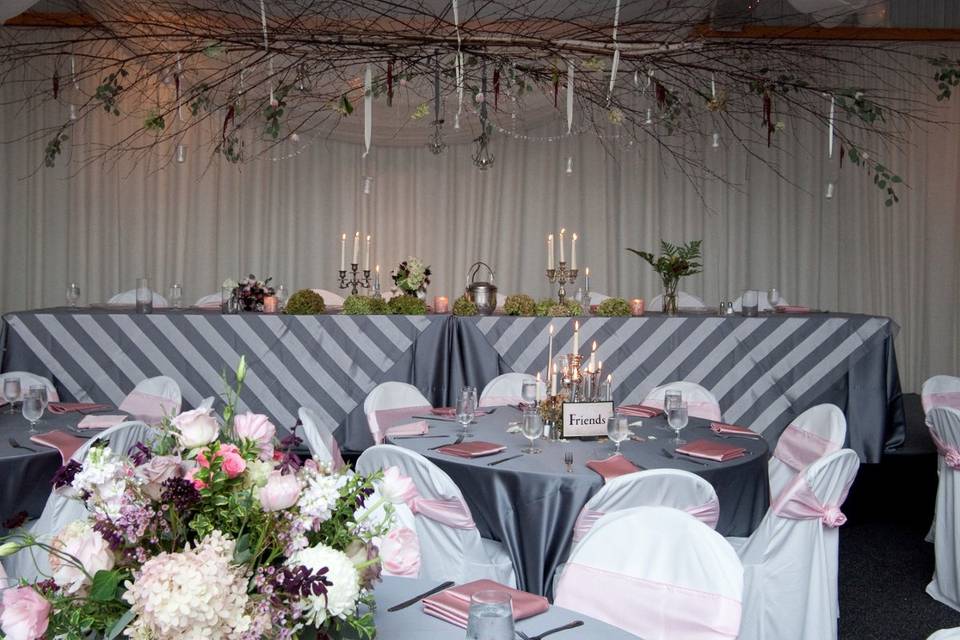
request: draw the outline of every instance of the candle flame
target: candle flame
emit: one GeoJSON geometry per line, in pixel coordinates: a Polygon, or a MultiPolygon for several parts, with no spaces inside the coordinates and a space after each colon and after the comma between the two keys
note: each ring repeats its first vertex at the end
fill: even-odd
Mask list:
{"type": "Polygon", "coordinates": [[[552,336],[554,332],[554,326],[551,324],[549,327],[549,335],[552,336]]]}
{"type": "Polygon", "coordinates": [[[607,378],[608,383],[611,383],[612,381],[612,374],[609,374],[607,378]]]}
{"type": "Polygon", "coordinates": [[[379,274],[380,270],[380,266],[378,263],[375,267],[375,272],[379,274]]]}
{"type": "Polygon", "coordinates": [[[572,238],[574,241],[578,239],[578,237],[577,233],[573,233],[572,236],[572,238]]]}
{"type": "Polygon", "coordinates": [[[369,242],[371,239],[371,235],[368,234],[366,237],[366,240],[369,242]]]}
{"type": "Polygon", "coordinates": [[[586,267],[585,272],[586,276],[588,276],[589,278],[590,272],[590,268],[588,267],[586,267]]]}
{"type": "Polygon", "coordinates": [[[575,322],[575,326],[574,330],[577,331],[579,331],[579,322],[577,319],[575,322]]]}
{"type": "Polygon", "coordinates": [[[554,239],[554,235],[551,233],[552,234],[548,234],[547,238],[552,241],[554,239]]]}
{"type": "Polygon", "coordinates": [[[592,343],[592,351],[596,351],[597,349],[597,342],[594,340],[592,343]]]}
{"type": "Polygon", "coordinates": [[[355,234],[355,237],[358,238],[360,237],[360,233],[358,230],[355,234]]]}
{"type": "Polygon", "coordinates": [[[565,233],[565,228],[562,228],[560,231],[560,235],[564,235],[565,233]]]}
{"type": "Polygon", "coordinates": [[[342,240],[345,240],[346,239],[346,235],[344,232],[342,235],[342,240]]]}

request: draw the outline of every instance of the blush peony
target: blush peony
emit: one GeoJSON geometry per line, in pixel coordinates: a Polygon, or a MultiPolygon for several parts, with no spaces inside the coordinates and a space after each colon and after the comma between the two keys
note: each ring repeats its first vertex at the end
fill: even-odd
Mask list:
{"type": "Polygon", "coordinates": [[[0,629],[8,640],[37,640],[43,637],[48,627],[49,615],[51,607],[50,603],[31,587],[8,588],[3,592],[2,603],[0,607],[0,629]]]}
{"type": "Polygon", "coordinates": [[[216,419],[211,414],[212,409],[197,409],[184,412],[174,418],[171,423],[177,434],[181,445],[186,448],[192,449],[204,446],[214,441],[219,436],[219,426],[216,419]]]}
{"type": "Polygon", "coordinates": [[[234,428],[238,437],[256,442],[258,446],[261,459],[268,460],[272,458],[274,451],[273,442],[276,432],[276,428],[265,415],[248,412],[234,417],[234,428]]]}
{"type": "Polygon", "coordinates": [[[259,500],[264,511],[277,511],[289,508],[296,504],[300,496],[301,488],[299,479],[293,474],[284,475],[279,471],[274,471],[270,475],[265,486],[259,489],[259,500]]]}
{"type": "Polygon", "coordinates": [[[69,524],[56,535],[51,542],[51,547],[78,560],[83,566],[83,571],[73,563],[64,559],[52,552],[48,557],[54,581],[68,594],[85,594],[91,583],[91,577],[99,571],[113,569],[115,562],[115,557],[107,542],[100,533],[94,530],[88,521],[78,520],[69,524]]]}

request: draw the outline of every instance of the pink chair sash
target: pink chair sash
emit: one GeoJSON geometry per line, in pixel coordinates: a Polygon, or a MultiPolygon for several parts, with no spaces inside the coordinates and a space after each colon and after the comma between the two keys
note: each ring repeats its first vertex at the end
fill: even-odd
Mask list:
{"type": "Polygon", "coordinates": [[[833,442],[808,431],[803,430],[794,425],[789,425],[780,436],[773,456],[798,473],[811,464],[825,455],[839,450],[843,444],[833,442]]]}
{"type": "Polygon", "coordinates": [[[171,416],[179,409],[175,400],[137,391],[132,391],[123,401],[117,409],[145,422],[158,422],[165,416],[171,416]]]}
{"type": "Polygon", "coordinates": [[[335,438],[331,437],[331,454],[333,471],[338,471],[344,468],[346,464],[343,458],[338,442],[335,438]]]}
{"type": "Polygon", "coordinates": [[[960,391],[955,391],[951,392],[941,392],[922,395],[922,404],[926,411],[937,406],[954,408],[960,410],[960,391]]]}
{"type": "MultiPolygon", "coordinates": [[[[720,508],[718,500],[712,500],[703,504],[682,509],[687,513],[714,529],[718,521],[720,508]]],[[[606,512],[583,508],[579,514],[574,526],[573,541],[578,542],[591,530],[596,523],[606,512]]]]}
{"type": "Polygon", "coordinates": [[[930,429],[930,435],[936,446],[939,455],[943,457],[946,465],[950,468],[956,470],[960,470],[960,450],[948,444],[932,429],[930,429]]]}
{"type": "Polygon", "coordinates": [[[367,415],[368,423],[371,427],[376,444],[381,444],[388,429],[409,421],[413,415],[429,412],[432,408],[429,404],[423,406],[401,407],[401,408],[377,410],[367,415]]]}
{"type": "Polygon", "coordinates": [[[468,530],[475,529],[476,525],[468,508],[462,500],[457,498],[441,499],[426,499],[420,496],[415,486],[411,486],[411,488],[403,498],[414,515],[419,514],[429,519],[449,527],[468,530]]]}
{"type": "Polygon", "coordinates": [[[739,632],[741,613],[741,602],[720,595],[616,573],[571,562],[566,567],[558,584],[556,605],[578,611],[642,637],[653,638],[681,638],[685,640],[706,640],[735,639],[739,632]]]}
{"type": "Polygon", "coordinates": [[[825,526],[833,528],[841,526],[846,523],[847,519],[840,509],[846,498],[853,479],[844,486],[836,504],[823,504],[813,491],[804,475],[799,475],[783,492],[771,508],[774,513],[781,517],[798,520],[820,519],[825,526]]]}

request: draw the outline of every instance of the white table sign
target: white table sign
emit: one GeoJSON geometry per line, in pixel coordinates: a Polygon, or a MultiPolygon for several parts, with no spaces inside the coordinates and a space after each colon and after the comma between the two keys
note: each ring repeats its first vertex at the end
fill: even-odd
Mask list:
{"type": "Polygon", "coordinates": [[[562,438],[579,438],[603,436],[607,435],[607,419],[613,415],[613,402],[565,402],[562,407],[562,438]]]}

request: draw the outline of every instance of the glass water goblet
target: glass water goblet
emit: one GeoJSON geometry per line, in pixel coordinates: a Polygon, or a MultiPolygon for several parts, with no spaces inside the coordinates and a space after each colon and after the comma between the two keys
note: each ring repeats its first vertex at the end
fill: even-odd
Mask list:
{"type": "Polygon", "coordinates": [[[537,387],[537,382],[535,381],[526,380],[522,382],[521,397],[524,403],[528,406],[534,405],[536,401],[537,387]]]}
{"type": "Polygon", "coordinates": [[[175,283],[170,287],[169,294],[169,301],[172,308],[176,309],[180,309],[182,305],[182,288],[179,283],[175,283]]]}
{"type": "Polygon", "coordinates": [[[621,443],[629,437],[628,416],[616,414],[607,418],[607,431],[608,437],[615,445],[615,449],[614,454],[619,454],[621,443]]]}
{"type": "Polygon", "coordinates": [[[45,411],[49,403],[48,391],[46,385],[36,385],[34,386],[30,386],[28,393],[36,395],[40,398],[43,405],[43,410],[45,411]]]}
{"type": "Polygon", "coordinates": [[[44,409],[44,404],[42,398],[37,394],[31,391],[23,397],[21,410],[23,417],[30,422],[30,426],[29,433],[33,434],[37,432],[36,425],[42,416],[44,409]]]}
{"type": "Polygon", "coordinates": [[[461,434],[465,437],[470,437],[468,430],[468,426],[475,416],[476,407],[471,392],[465,387],[458,396],[456,408],[456,417],[457,421],[461,426],[461,434]]]}
{"type": "Polygon", "coordinates": [[[282,311],[285,306],[288,297],[287,290],[285,286],[281,284],[276,289],[274,294],[277,300],[278,307],[278,311],[282,311]]]}
{"type": "Polygon", "coordinates": [[[22,392],[21,382],[19,378],[14,377],[4,379],[3,391],[4,397],[10,405],[9,414],[15,414],[14,403],[19,400],[22,392]]]}
{"type": "Polygon", "coordinates": [[[522,433],[530,442],[528,447],[522,449],[522,453],[537,454],[541,453],[541,449],[534,447],[535,441],[543,435],[543,422],[538,409],[532,408],[524,411],[521,427],[522,433]]]}
{"type": "Polygon", "coordinates": [[[471,596],[467,623],[466,640],[513,640],[515,635],[512,602],[511,596],[506,592],[498,590],[483,590],[475,593],[471,596]]]}
{"type": "Polygon", "coordinates": [[[679,406],[674,406],[667,410],[667,419],[669,425],[676,435],[674,441],[675,447],[687,443],[679,437],[680,431],[687,426],[688,420],[688,406],[686,402],[681,402],[679,406]]]}
{"type": "Polygon", "coordinates": [[[78,306],[78,302],[80,295],[80,287],[75,283],[71,283],[67,285],[66,292],[66,299],[69,307],[74,308],[78,306]]]}
{"type": "MultiPolygon", "coordinates": [[[[678,389],[667,389],[664,395],[664,400],[663,409],[665,413],[669,413],[669,409],[672,407],[679,407],[683,400],[682,392],[678,389]]],[[[669,427],[665,428],[669,431],[669,427]]]]}
{"type": "Polygon", "coordinates": [[[777,307],[781,300],[780,294],[777,288],[770,288],[767,293],[768,293],[768,301],[772,312],[777,307]]]}

